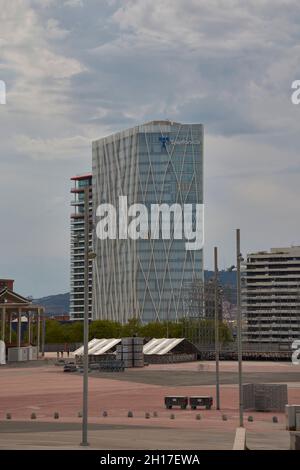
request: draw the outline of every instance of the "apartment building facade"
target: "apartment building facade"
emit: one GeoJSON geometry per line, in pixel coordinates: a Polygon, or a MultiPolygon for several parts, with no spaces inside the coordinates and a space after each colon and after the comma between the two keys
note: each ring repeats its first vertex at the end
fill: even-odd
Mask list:
{"type": "MultiPolygon", "coordinates": [[[[85,209],[84,194],[85,188],[89,187],[89,206],[90,222],[92,219],[92,209],[93,205],[92,198],[92,173],[71,177],[72,184],[71,193],[73,197],[71,203],[71,230],[70,253],[71,268],[70,273],[70,320],[82,320],[84,316],[84,264],[85,242],[84,236],[85,234],[85,221],[84,217],[86,208],[85,209]]],[[[92,259],[89,262],[89,317],[92,318],[92,288],[93,266],[92,259]]],[[[92,226],[91,222],[88,228],[89,232],[89,248],[92,249],[92,226]]]]}
{"type": "Polygon", "coordinates": [[[243,311],[246,322],[244,338],[248,343],[265,343],[291,346],[293,341],[300,338],[300,246],[285,248],[272,248],[271,250],[248,254],[245,269],[243,273],[243,292],[242,299],[243,311]]]}

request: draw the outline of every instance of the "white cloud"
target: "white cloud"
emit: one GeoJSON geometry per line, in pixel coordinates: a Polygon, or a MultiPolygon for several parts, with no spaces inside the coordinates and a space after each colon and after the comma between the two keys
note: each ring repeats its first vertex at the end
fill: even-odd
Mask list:
{"type": "Polygon", "coordinates": [[[243,253],[278,246],[287,246],[292,243],[299,244],[299,221],[295,215],[298,210],[298,203],[300,196],[299,180],[300,170],[298,151],[285,151],[279,148],[275,148],[272,142],[268,144],[257,141],[255,137],[218,137],[205,134],[205,170],[206,240],[205,253],[206,263],[211,266],[213,262],[213,246],[219,246],[220,262],[221,267],[230,266],[235,255],[235,228],[241,228],[242,249],[243,253]]]}
{"type": "Polygon", "coordinates": [[[288,0],[284,2],[267,0],[259,3],[253,0],[246,3],[237,0],[231,1],[228,8],[228,0],[213,0],[209,2],[202,0],[166,0],[162,2],[158,0],[130,1],[122,3],[112,16],[112,22],[120,28],[120,33],[108,41],[103,41],[91,51],[93,61],[97,59],[109,75],[103,77],[105,87],[107,79],[116,85],[119,99],[128,97],[127,107],[133,106],[131,95],[135,96],[134,107],[156,109],[159,113],[179,119],[206,119],[206,123],[214,133],[223,134],[263,133],[267,135],[287,129],[297,133],[298,110],[290,106],[289,93],[290,85],[297,72],[300,56],[298,23],[300,19],[300,13],[296,0],[288,0]],[[122,77],[116,75],[122,68],[122,77]]]}
{"type": "Polygon", "coordinates": [[[82,0],[65,0],[64,3],[65,6],[72,7],[83,7],[84,5],[84,1],[82,0]]]}
{"type": "Polygon", "coordinates": [[[50,39],[64,39],[70,32],[70,31],[62,29],[59,27],[59,23],[56,19],[52,18],[50,18],[47,22],[47,37],[50,39]]]}
{"type": "MultiPolygon", "coordinates": [[[[34,276],[35,295],[47,293],[46,287],[55,283],[52,258],[58,245],[65,281],[64,290],[68,290],[69,177],[91,168],[90,140],[151,119],[166,118],[188,122],[203,122],[205,126],[205,163],[207,264],[214,244],[220,245],[221,265],[231,264],[234,256],[234,228],[239,225],[242,229],[243,249],[257,249],[294,242],[300,229],[300,223],[295,215],[299,192],[299,106],[292,106],[290,98],[292,80],[299,78],[300,40],[300,11],[297,0],[209,0],[108,0],[88,2],[79,0],[2,0],[0,15],[0,78],[7,83],[7,105],[0,108],[1,118],[0,136],[1,142],[0,179],[5,196],[0,198],[0,218],[7,220],[7,198],[10,197],[10,226],[0,240],[6,252],[1,254],[2,265],[9,266],[12,261],[16,271],[20,263],[4,257],[16,249],[18,228],[17,220],[21,219],[27,234],[26,249],[31,256],[30,246],[43,257],[45,276],[43,283],[38,271],[34,276]],[[53,196],[64,202],[54,204],[53,196]],[[24,214],[30,212],[30,224],[24,214]],[[41,226],[45,227],[41,238],[41,226]]],[[[26,285],[27,277],[21,274],[26,285]]]]}
{"type": "Polygon", "coordinates": [[[90,140],[81,136],[76,136],[63,138],[43,139],[31,138],[25,135],[21,135],[15,137],[16,149],[17,151],[35,160],[58,160],[84,158],[84,156],[88,156],[91,151],[91,145],[90,140]]]}
{"type": "MultiPolygon", "coordinates": [[[[46,20],[45,24],[32,7],[30,2],[25,0],[4,1],[0,14],[1,28],[1,52],[2,62],[0,66],[0,70],[10,75],[11,79],[8,83],[8,92],[11,98],[10,103],[17,110],[36,111],[40,110],[41,114],[46,110],[40,104],[48,102],[50,109],[55,103],[57,111],[63,98],[70,88],[70,79],[87,69],[76,59],[57,52],[51,41],[65,38],[69,31],[59,27],[58,21],[52,18],[46,20]]],[[[66,109],[66,103],[64,99],[64,112],[66,109]]]]}

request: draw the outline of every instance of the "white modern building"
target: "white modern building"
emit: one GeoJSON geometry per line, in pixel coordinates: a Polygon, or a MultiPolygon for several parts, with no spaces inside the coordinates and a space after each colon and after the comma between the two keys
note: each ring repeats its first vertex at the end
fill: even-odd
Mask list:
{"type": "MultiPolygon", "coordinates": [[[[141,203],[150,209],[151,204],[203,204],[203,126],[199,124],[184,124],[168,121],[152,121],[98,140],[93,143],[93,184],[94,224],[97,224],[96,210],[99,204],[108,203],[119,209],[119,196],[127,196],[128,206],[141,203]]],[[[93,313],[94,319],[109,319],[124,323],[133,317],[139,318],[142,322],[175,320],[189,315],[189,290],[196,281],[203,280],[203,262],[202,249],[192,251],[185,248],[185,239],[154,239],[148,232],[142,239],[136,240],[129,239],[94,239],[94,249],[97,255],[94,267],[93,313]]]]}
{"type": "Polygon", "coordinates": [[[246,341],[250,343],[273,343],[291,345],[293,341],[300,338],[300,247],[292,247],[288,248],[274,248],[268,251],[247,254],[246,268],[243,274],[244,279],[243,298],[243,309],[246,321],[245,336],[246,341]]]}

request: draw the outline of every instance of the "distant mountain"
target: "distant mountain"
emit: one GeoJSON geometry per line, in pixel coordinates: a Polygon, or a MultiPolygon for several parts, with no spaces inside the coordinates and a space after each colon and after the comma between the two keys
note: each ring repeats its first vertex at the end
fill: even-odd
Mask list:
{"type": "Polygon", "coordinates": [[[38,304],[45,307],[45,311],[46,315],[62,315],[69,314],[69,306],[70,296],[68,292],[63,294],[52,295],[33,300],[33,303],[38,304]]]}
{"type": "MultiPolygon", "coordinates": [[[[223,300],[229,302],[229,303],[234,305],[237,303],[236,294],[236,272],[233,271],[233,272],[222,270],[220,271],[219,272],[219,281],[222,287],[223,293],[223,300]]],[[[205,273],[205,280],[210,280],[208,279],[214,278],[214,271],[210,271],[206,270],[205,273]]]]}
{"type": "MultiPolygon", "coordinates": [[[[220,270],[219,273],[219,281],[222,285],[223,287],[225,286],[229,286],[235,288],[236,286],[236,273],[235,271],[229,272],[231,271],[220,270]]],[[[214,271],[207,270],[206,269],[204,273],[205,276],[205,280],[207,280],[214,277],[214,271]]]]}
{"type": "MultiPolygon", "coordinates": [[[[69,307],[70,295],[71,294],[67,293],[62,294],[52,295],[33,300],[33,303],[38,304],[45,307],[45,313],[48,315],[63,315],[69,313],[69,307]]],[[[236,282],[236,272],[219,271],[219,275],[220,283],[225,287],[230,287],[235,290],[236,282]]],[[[207,280],[214,277],[214,271],[205,270],[205,279],[207,280]]]]}

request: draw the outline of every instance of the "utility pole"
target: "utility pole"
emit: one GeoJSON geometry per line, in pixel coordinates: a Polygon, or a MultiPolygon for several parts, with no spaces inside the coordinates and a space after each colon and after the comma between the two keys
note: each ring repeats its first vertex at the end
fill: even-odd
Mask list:
{"type": "Polygon", "coordinates": [[[242,370],[242,326],[241,303],[241,261],[240,238],[240,229],[236,229],[236,246],[237,268],[237,336],[238,358],[238,368],[239,390],[239,419],[240,427],[244,427],[243,418],[243,393],[242,370]]]}
{"type": "Polygon", "coordinates": [[[220,391],[219,368],[219,307],[219,295],[218,289],[219,285],[218,280],[218,248],[214,246],[214,301],[215,307],[214,311],[215,321],[215,347],[216,369],[216,409],[220,411],[220,391]]]}
{"type": "Polygon", "coordinates": [[[89,446],[88,439],[88,370],[89,364],[88,351],[89,329],[89,226],[90,222],[89,213],[89,195],[90,187],[86,186],[84,192],[84,227],[85,231],[84,238],[84,337],[83,370],[83,405],[82,428],[82,439],[81,446],[89,446]]]}

